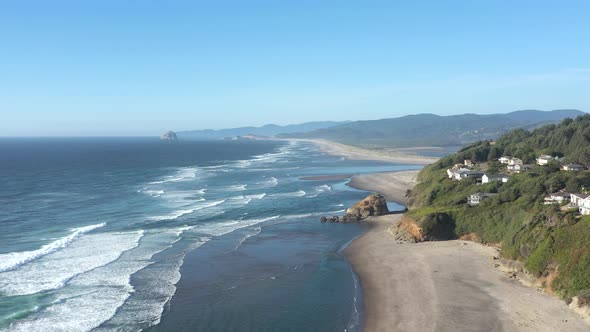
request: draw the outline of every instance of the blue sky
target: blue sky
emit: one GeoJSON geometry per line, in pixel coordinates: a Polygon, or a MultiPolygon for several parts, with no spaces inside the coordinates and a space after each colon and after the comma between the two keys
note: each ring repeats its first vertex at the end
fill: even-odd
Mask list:
{"type": "Polygon", "coordinates": [[[154,135],[169,129],[177,130],[230,127],[271,123],[285,124],[319,120],[343,120],[374,119],[420,113],[450,114],[507,112],[520,109],[543,109],[574,108],[590,111],[590,2],[586,1],[280,1],[10,1],[0,1],[0,136],[31,135],[154,135]]]}

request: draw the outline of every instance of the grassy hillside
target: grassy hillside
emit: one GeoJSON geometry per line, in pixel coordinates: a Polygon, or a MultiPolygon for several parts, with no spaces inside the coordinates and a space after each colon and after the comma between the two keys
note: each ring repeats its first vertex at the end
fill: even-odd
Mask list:
{"type": "Polygon", "coordinates": [[[590,289],[590,217],[581,217],[574,211],[562,211],[559,206],[543,205],[543,199],[548,194],[564,189],[570,192],[579,192],[590,189],[590,171],[568,172],[560,171],[558,162],[553,162],[546,166],[536,166],[528,172],[513,175],[507,183],[497,182],[479,185],[472,178],[454,182],[447,177],[446,169],[466,159],[476,160],[481,168],[497,172],[504,171],[502,166],[495,160],[502,155],[509,155],[520,158],[526,163],[533,163],[536,156],[543,154],[561,155],[569,162],[578,163],[590,166],[590,115],[584,115],[573,120],[567,119],[556,125],[548,125],[529,132],[522,129],[515,130],[499,138],[493,145],[486,141],[479,142],[424,168],[419,175],[420,184],[413,189],[408,215],[417,221],[433,239],[455,238],[474,233],[484,242],[501,244],[503,257],[523,261],[528,271],[538,277],[557,274],[551,286],[559,295],[566,299],[590,289]],[[467,205],[467,196],[477,192],[487,192],[499,194],[473,207],[467,205]]]}
{"type": "Polygon", "coordinates": [[[517,128],[533,129],[547,123],[558,122],[565,118],[580,116],[582,112],[574,110],[559,110],[547,112],[528,110],[502,114],[481,115],[469,114],[446,116],[440,116],[432,114],[422,114],[386,119],[367,121],[357,121],[305,133],[280,135],[285,137],[308,138],[320,138],[363,147],[404,147],[427,146],[453,146],[462,145],[485,139],[494,139],[511,130],[517,128]]]}

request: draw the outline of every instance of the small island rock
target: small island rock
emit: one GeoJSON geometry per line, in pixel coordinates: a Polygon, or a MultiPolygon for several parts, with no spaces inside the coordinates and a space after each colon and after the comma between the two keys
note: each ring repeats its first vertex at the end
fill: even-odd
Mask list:
{"type": "Polygon", "coordinates": [[[364,199],[358,202],[348,209],[347,209],[346,213],[342,218],[343,221],[357,221],[373,216],[379,216],[389,214],[389,212],[385,198],[381,195],[376,193],[370,195],[364,199]]]}
{"type": "Polygon", "coordinates": [[[161,141],[162,140],[169,141],[176,141],[178,140],[177,135],[176,133],[172,131],[168,131],[160,136],[161,141]]]}

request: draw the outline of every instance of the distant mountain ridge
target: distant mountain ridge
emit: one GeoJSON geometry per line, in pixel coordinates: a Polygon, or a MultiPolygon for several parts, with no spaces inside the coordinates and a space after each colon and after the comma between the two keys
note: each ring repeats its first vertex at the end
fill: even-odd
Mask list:
{"type": "Polygon", "coordinates": [[[348,122],[320,121],[318,122],[309,122],[300,124],[280,126],[281,125],[270,124],[259,127],[249,126],[251,127],[244,127],[214,130],[209,129],[177,132],[178,137],[182,139],[192,139],[211,140],[222,139],[228,137],[233,137],[250,135],[261,136],[274,136],[280,134],[302,133],[329,128],[335,126],[344,124],[348,122]]]}
{"type": "Polygon", "coordinates": [[[346,144],[367,147],[405,147],[428,146],[450,146],[461,145],[485,139],[495,139],[511,130],[516,128],[533,129],[545,124],[560,122],[565,118],[574,118],[587,113],[577,110],[566,109],[552,111],[524,110],[503,114],[468,114],[445,116],[441,116],[433,114],[420,114],[386,119],[351,122],[304,133],[288,134],[282,134],[278,137],[289,138],[316,138],[330,140],[346,144]]]}

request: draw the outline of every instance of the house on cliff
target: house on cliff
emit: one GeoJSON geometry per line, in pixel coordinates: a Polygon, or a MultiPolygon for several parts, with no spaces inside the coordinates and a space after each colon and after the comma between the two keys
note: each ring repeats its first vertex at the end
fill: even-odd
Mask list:
{"type": "Polygon", "coordinates": [[[566,171],[581,171],[585,169],[585,167],[581,165],[577,164],[573,164],[569,163],[571,164],[566,164],[561,167],[561,170],[566,171]]]}
{"type": "Polygon", "coordinates": [[[549,155],[542,155],[537,158],[536,159],[537,164],[540,165],[546,165],[550,162],[554,160],[559,162],[563,162],[564,158],[561,158],[557,156],[554,157],[549,155]]]}
{"type": "Polygon", "coordinates": [[[566,192],[557,192],[549,195],[544,198],[544,203],[545,205],[558,204],[569,202],[571,198],[571,194],[566,192]]]}
{"type": "Polygon", "coordinates": [[[487,183],[499,181],[498,182],[506,183],[511,178],[507,175],[501,174],[484,174],[482,177],[481,182],[482,184],[487,183]]]}
{"type": "Polygon", "coordinates": [[[590,215],[590,197],[585,198],[580,204],[579,209],[579,213],[583,215],[590,215]]]}

